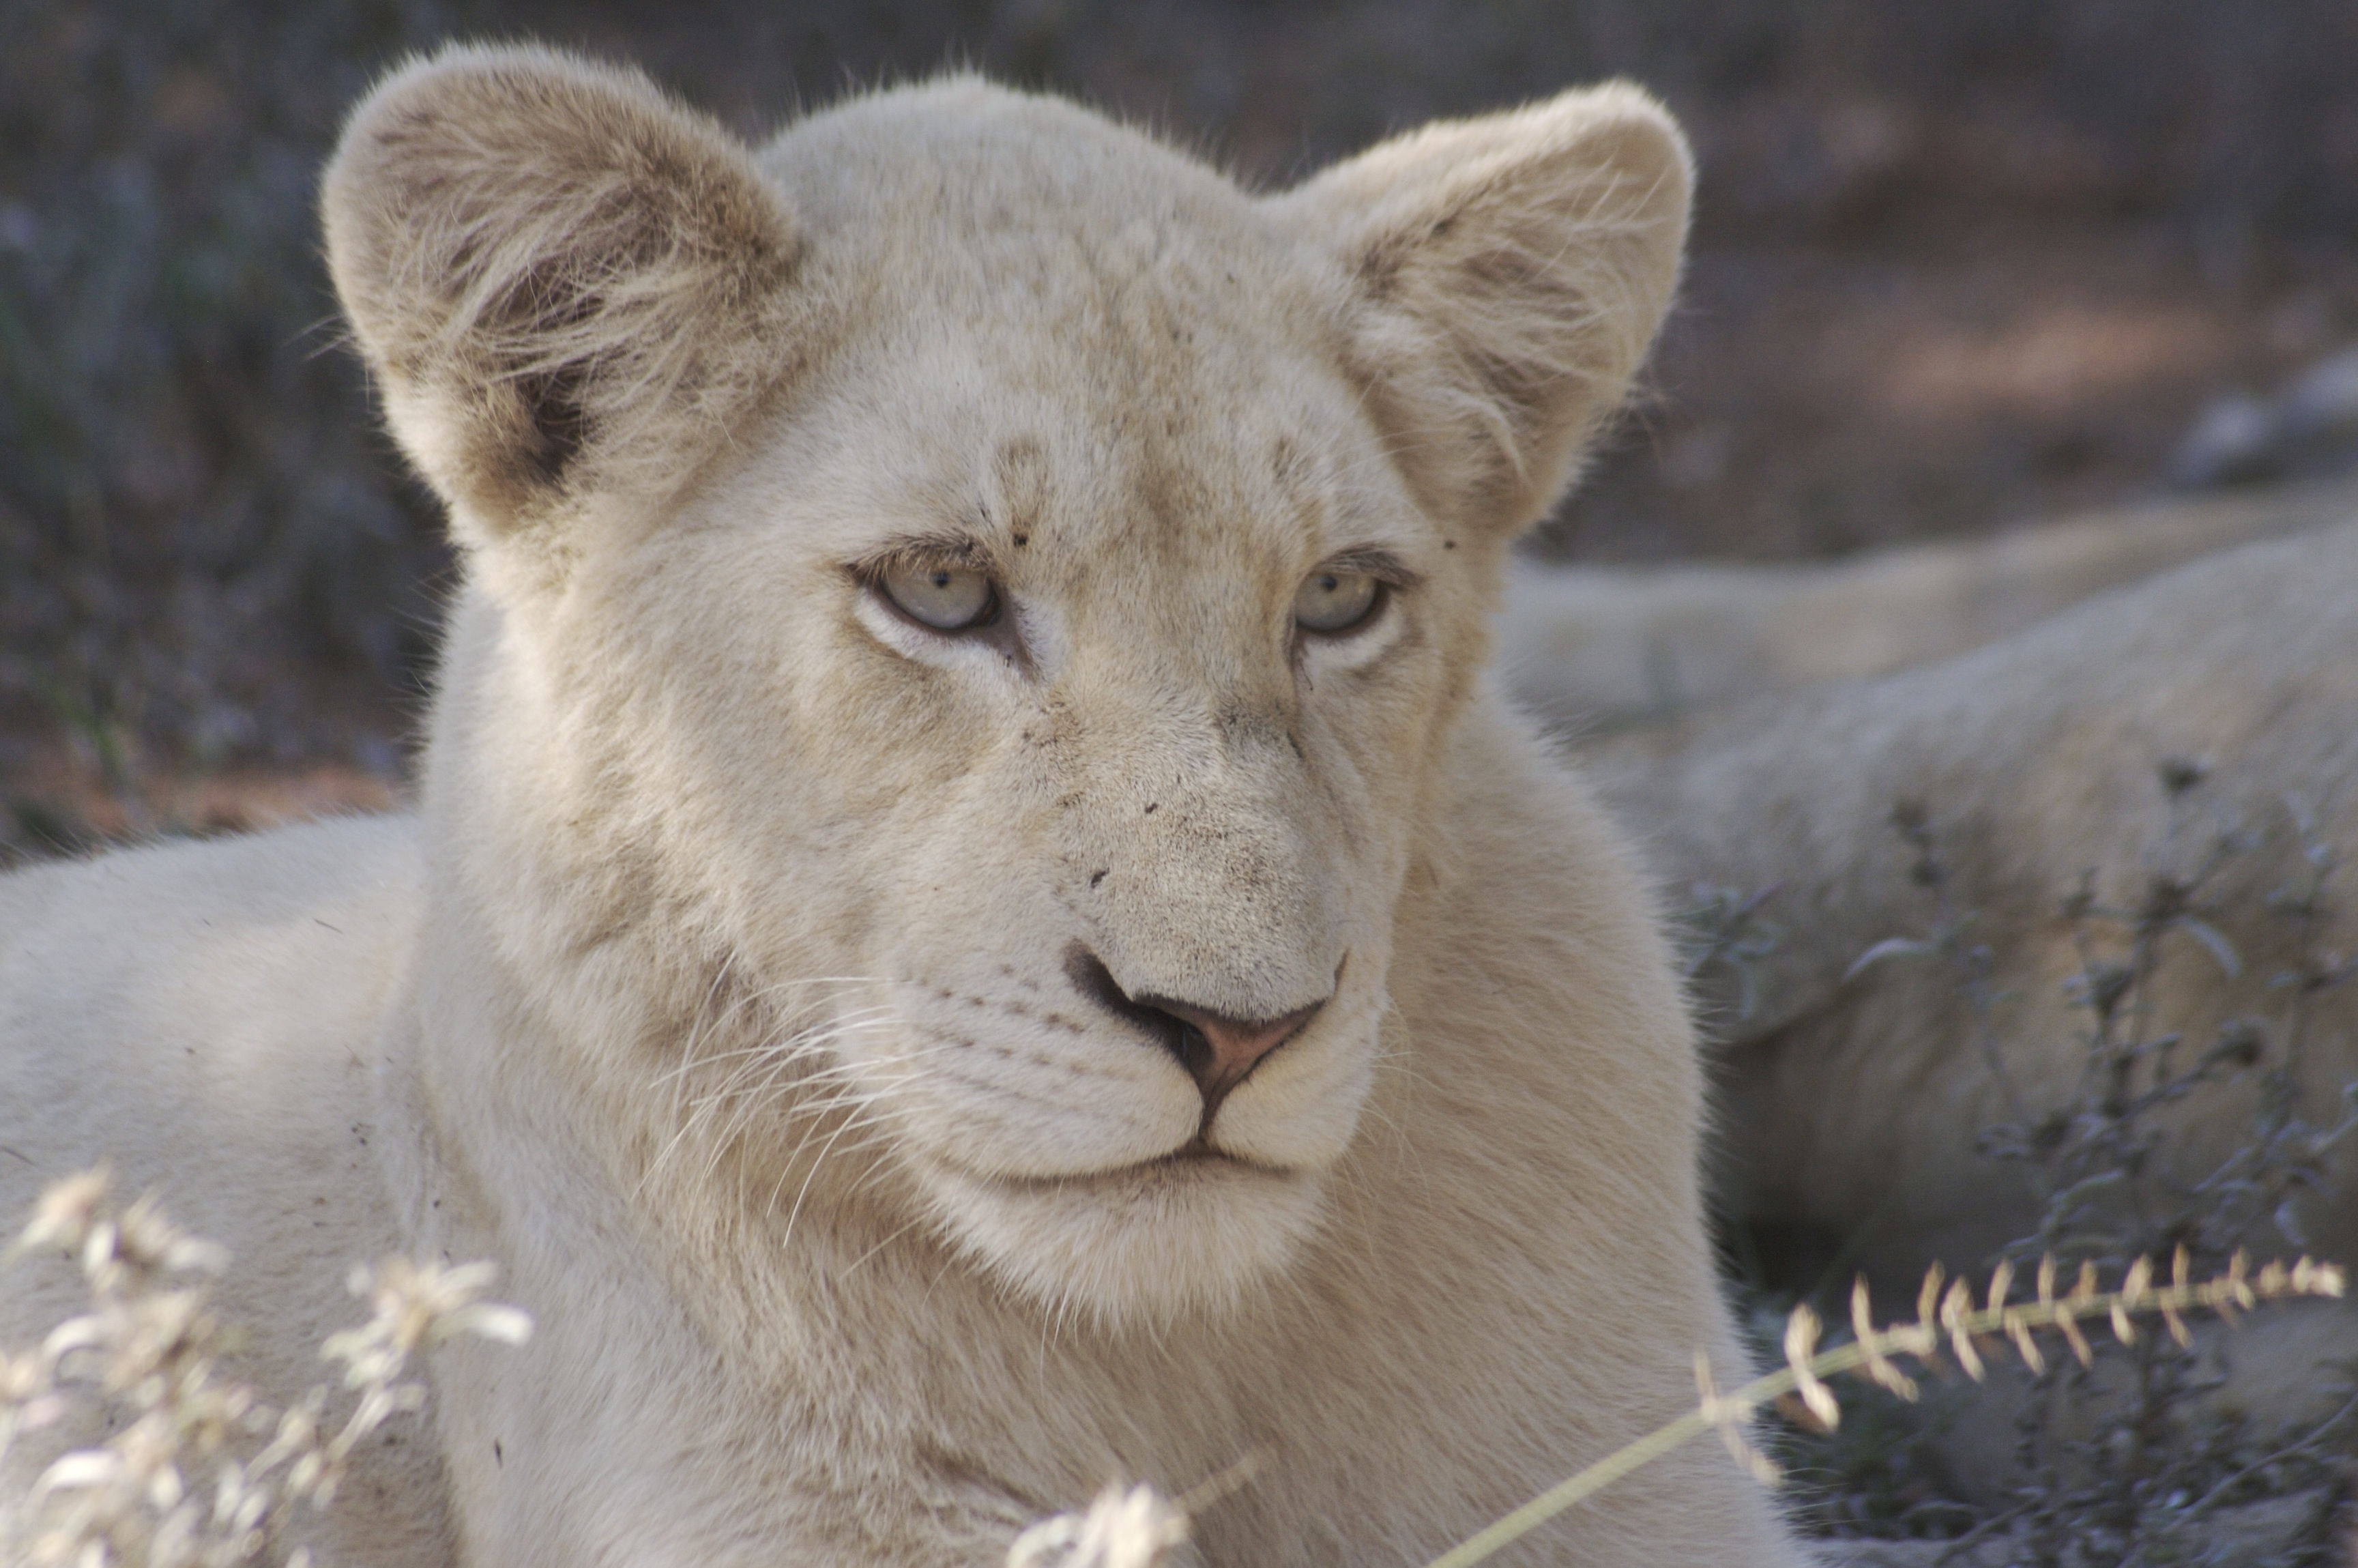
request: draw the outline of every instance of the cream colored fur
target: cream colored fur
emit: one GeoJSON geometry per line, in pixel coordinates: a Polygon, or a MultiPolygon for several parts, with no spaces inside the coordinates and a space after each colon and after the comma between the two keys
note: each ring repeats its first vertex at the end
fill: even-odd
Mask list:
{"type": "Polygon", "coordinates": [[[1501,667],[1513,699],[1575,737],[1678,717],[1708,707],[1837,678],[1886,675],[1952,656],[2024,631],[2095,593],[2152,576],[2210,552],[2339,523],[2358,510],[2358,485],[2342,481],[2147,503],[2047,523],[1988,539],[1890,547],[1839,562],[1762,565],[1707,563],[1614,568],[1519,564],[1510,572],[1498,629],[1501,667]]]}
{"type": "MultiPolygon", "coordinates": [[[[1206,1562],[1412,1563],[1693,1402],[1693,1355],[1738,1369],[1699,1217],[1697,1065],[1662,940],[1617,833],[1486,683],[1487,624],[1510,539],[1553,500],[1643,352],[1675,282],[1690,174],[1678,132],[1650,99],[1617,86],[1415,133],[1268,198],[1084,111],[958,79],[872,96],[803,121],[756,154],[627,73],[530,49],[456,50],[395,73],[356,111],[325,186],[333,271],[398,438],[446,500],[468,560],[431,724],[419,816],[116,856],[0,882],[0,1140],[7,1197],[104,1154],[234,1249],[264,1381],[302,1386],[345,1258],[396,1247],[495,1260],[539,1331],[524,1350],[452,1350],[435,1368],[435,1444],[381,1454],[342,1508],[338,1562],[979,1564],[1028,1519],[1126,1476],[1180,1491],[1256,1455],[1255,1478],[1197,1521],[1206,1562]],[[1124,994],[1249,1020],[1324,1005],[1206,1118],[1188,1072],[1124,994]],[[876,574],[911,557],[988,571],[1006,605],[987,633],[934,633],[888,606],[876,574]],[[1295,630],[1296,588],[1336,560],[1392,582],[1363,628],[1329,638],[1295,630]]],[[[1535,1557],[1584,1564],[1796,1563],[1768,1505],[1723,1453],[1697,1445],[1643,1471],[1552,1530],[1535,1557]]],[[[11,1336],[57,1309],[12,1298],[11,1336]]]]}

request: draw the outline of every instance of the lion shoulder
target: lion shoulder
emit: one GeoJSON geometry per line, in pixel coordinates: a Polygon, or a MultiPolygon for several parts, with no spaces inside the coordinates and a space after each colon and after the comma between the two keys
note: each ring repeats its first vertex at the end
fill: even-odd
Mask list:
{"type": "MultiPolygon", "coordinates": [[[[245,838],[152,846],[0,877],[0,1211],[21,1216],[45,1182],[104,1162],[120,1195],[159,1192],[177,1223],[227,1248],[232,1261],[213,1301],[243,1340],[230,1374],[282,1401],[323,1380],[320,1341],[364,1315],[342,1286],[352,1264],[398,1249],[399,1233],[377,1171],[372,1092],[377,1031],[415,932],[421,879],[412,823],[396,816],[338,819],[245,838]]],[[[443,1561],[448,1548],[430,1451],[408,1444],[372,1452],[355,1473],[335,1525],[388,1565],[443,1561]]],[[[0,1344],[28,1344],[85,1305],[74,1270],[28,1260],[0,1295],[0,1344]]],[[[51,1446],[25,1445],[0,1479],[0,1493],[26,1484],[51,1446]]]]}
{"type": "MultiPolygon", "coordinates": [[[[287,1239],[287,1217],[301,1212],[300,1232],[357,1228],[377,1182],[364,1177],[368,1065],[379,1020],[416,920],[419,876],[409,823],[398,817],[329,821],[249,838],[155,846],[0,877],[0,1141],[15,1157],[0,1162],[0,1205],[19,1213],[39,1182],[110,1160],[122,1191],[169,1181],[175,1213],[260,1265],[287,1239]]],[[[389,1229],[367,1239],[340,1237],[323,1277],[332,1288],[346,1262],[391,1242],[389,1229]]]]}

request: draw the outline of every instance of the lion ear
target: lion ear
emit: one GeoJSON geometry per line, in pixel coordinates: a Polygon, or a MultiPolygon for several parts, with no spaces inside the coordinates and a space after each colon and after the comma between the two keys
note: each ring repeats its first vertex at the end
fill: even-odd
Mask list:
{"type": "Polygon", "coordinates": [[[1344,263],[1347,351],[1424,503],[1466,524],[1520,529],[1540,517],[1572,480],[1583,444],[1617,406],[1654,336],[1675,289],[1688,219],[1693,162],[1674,120],[1640,89],[1617,82],[1480,118],[1435,124],[1379,145],[1271,200],[1286,222],[1344,263]]]}
{"type": "Polygon", "coordinates": [[[461,540],[481,545],[542,529],[593,495],[652,502],[686,479],[788,372],[795,355],[793,276],[798,247],[795,223],[743,144],[710,119],[674,103],[640,74],[531,47],[457,48],[396,70],[353,111],[325,178],[322,204],[333,281],[362,351],[381,383],[388,420],[402,446],[448,503],[461,540]]]}

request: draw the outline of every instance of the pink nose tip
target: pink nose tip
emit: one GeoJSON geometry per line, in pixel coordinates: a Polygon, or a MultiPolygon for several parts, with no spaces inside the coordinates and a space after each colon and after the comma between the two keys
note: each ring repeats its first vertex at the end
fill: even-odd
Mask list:
{"type": "Polygon", "coordinates": [[[1204,1104],[1202,1126],[1208,1129],[1223,1099],[1260,1062],[1307,1025],[1324,1006],[1325,998],[1279,1017],[1259,1020],[1240,1019],[1160,995],[1132,995],[1122,989],[1105,964],[1077,941],[1066,950],[1066,974],[1078,992],[1140,1027],[1176,1058],[1197,1084],[1204,1104]]]}
{"type": "Polygon", "coordinates": [[[1238,1020],[1171,1000],[1157,998],[1147,1003],[1187,1023],[1200,1041],[1183,1041],[1182,1058],[1211,1109],[1269,1054],[1302,1030],[1324,1006],[1323,1000],[1271,1020],[1238,1020]]]}

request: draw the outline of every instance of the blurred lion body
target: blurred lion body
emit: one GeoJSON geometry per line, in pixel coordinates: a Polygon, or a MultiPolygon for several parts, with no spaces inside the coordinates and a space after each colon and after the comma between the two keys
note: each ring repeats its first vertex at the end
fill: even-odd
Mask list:
{"type": "MultiPolygon", "coordinates": [[[[1936,1258],[1955,1269],[1981,1268],[1996,1246],[2036,1231],[2040,1205],[2029,1184],[1977,1152],[1984,1132],[2014,1118],[1949,963],[1901,957],[1851,970],[1877,942],[1928,934],[1940,915],[1889,823],[1896,806],[1920,808],[1994,968],[1990,1038],[2016,1093],[2033,1114],[2069,1101],[2086,1065],[2086,1014],[2067,985],[2084,965],[2063,904],[2089,875],[2099,904],[2134,909],[2156,875],[2192,876],[2226,833],[2237,844],[2201,892],[2198,913],[2224,943],[2215,953],[2191,934],[2169,936],[2151,1007],[2158,1027],[2184,1033],[2183,1062],[2247,1019],[2261,1025],[2261,1065],[2285,1065],[2290,975],[2353,945],[2351,864],[2358,836],[2358,528],[2348,520],[2299,536],[2227,550],[2090,600],[2043,625],[1962,655],[1876,679],[1828,682],[1598,739],[1580,751],[1590,775],[1672,877],[1747,890],[1776,889],[1765,910],[1779,938],[1757,967],[1757,1004],[1740,1016],[1724,996],[1713,1011],[1728,1097],[1727,1200],[1734,1213],[1809,1229],[1898,1286],[1936,1258]],[[2313,930],[2285,918],[2283,901],[2320,867],[2339,862],[2313,930]],[[2166,764],[2185,783],[2175,803],[2161,781],[2166,764]]],[[[2197,1182],[2253,1136],[2254,1080],[2162,1110],[2164,1181],[2197,1182]]],[[[2342,1085],[2358,1076],[2358,989],[2344,985],[2300,1000],[2305,1117],[2330,1125],[2342,1085]]],[[[2346,1259],[2358,1248],[2347,1160],[2331,1188],[2299,1198],[2287,1232],[2266,1221],[2248,1239],[2256,1255],[2305,1249],[2346,1259]]]]}
{"type": "Polygon", "coordinates": [[[2153,502],[2028,526],[1990,538],[1890,547],[1833,562],[1757,565],[1705,562],[1639,567],[1574,567],[1521,562],[1511,571],[1499,626],[1501,665],[1511,697],[1534,714],[1580,740],[1830,680],[1895,674],[2017,634],[2097,593],[2143,579],[2224,548],[2305,532],[2344,520],[2358,509],[2358,485],[2342,481],[2215,496],[2153,502]]]}
{"type": "MultiPolygon", "coordinates": [[[[1806,1292],[1862,1271],[1884,1302],[1904,1302],[1933,1262],[1963,1277],[1987,1273],[2000,1249],[2040,1235],[2047,1207],[2033,1162],[1993,1158],[1992,1142],[2033,1145],[2093,1091],[2086,976],[2127,956],[2118,924],[2074,925],[2065,905],[2084,889],[2101,909],[2133,911],[2154,896],[2157,879],[2200,880],[2189,911],[2202,925],[2162,936],[2140,1031],[2180,1072],[2230,1041],[2232,1075],[2142,1115],[2147,1219],[2209,1211],[2208,1245],[2240,1244],[2254,1257],[2358,1257],[2358,1170],[2346,1140],[2322,1150],[2317,1181],[2236,1212],[2224,1201],[2255,1153],[2299,1157],[2314,1133],[2341,1123],[2358,1069],[2353,865],[2358,849],[2358,522],[2316,526],[2321,491],[2252,502],[2250,515],[2306,518],[2314,532],[2221,552],[2093,598],[2052,620],[1958,656],[1875,678],[1826,681],[1591,738],[1577,752],[1602,794],[1677,883],[1766,894],[1758,917],[1774,934],[1738,989],[1726,970],[1703,977],[1723,1139],[1715,1152],[1715,1200],[1745,1230],[1769,1288],[1806,1292]],[[1856,968],[1880,943],[1928,937],[1952,914],[1986,963],[1986,1009],[1974,1005],[1953,957],[1901,952],[1856,968]],[[1948,879],[1948,911],[1911,874],[1919,852],[1892,829],[1896,810],[1923,822],[1948,879]],[[2265,1076],[2280,1073],[2296,1087],[2288,1108],[2310,1131],[2273,1127],[2265,1076]]],[[[2333,1368],[2358,1348],[2358,1310],[2319,1301],[2195,1329],[2212,1346],[2202,1405],[2274,1436],[2327,1418],[2347,1394],[2333,1368]]],[[[2011,1368],[1937,1441],[1952,1482],[1996,1509],[2019,1496],[2022,1377],[2011,1368]]],[[[2117,1369],[2063,1416],[2046,1409],[2050,1435],[2104,1429],[2129,1397],[2117,1369]]],[[[2134,1233],[2117,1187],[2094,1189],[2091,1220],[2134,1233]]],[[[1906,608],[1854,597],[1837,618],[1904,620],[1906,608]]],[[[2139,1091],[2154,1081],[2150,1051],[2130,1078],[2139,1091]]]]}
{"type": "MultiPolygon", "coordinates": [[[[436,1438],[372,1454],[328,1526],[338,1562],[984,1563],[1032,1519],[1125,1475],[1180,1492],[1254,1456],[1257,1477],[1196,1522],[1212,1562],[1418,1561],[1691,1402],[1693,1355],[1739,1369],[1699,1217],[1697,1066],[1664,944],[1616,834],[1485,681],[1486,619],[1512,536],[1551,503],[1647,347],[1674,283],[1689,183],[1683,146],[1658,107],[1621,87],[1412,134],[1270,199],[1079,110],[961,81],[878,95],[800,123],[758,156],[631,75],[534,50],[456,50],[397,72],[356,112],[326,186],[330,261],[397,437],[448,503],[469,565],[439,681],[418,815],[135,852],[0,881],[0,1130],[7,1195],[106,1155],[239,1256],[226,1308],[255,1325],[254,1375],[281,1399],[305,1386],[344,1261],[392,1247],[493,1260],[539,1331],[524,1350],[451,1348],[436,1365],[436,1438]],[[897,597],[911,573],[992,596],[949,628],[897,597]],[[1368,609],[1346,624],[1303,619],[1301,595],[1360,582],[1368,609]],[[1203,1057],[1249,1036],[1253,1055],[1223,1077],[1203,1057]]],[[[1558,1530],[1581,1563],[1798,1562],[1764,1500],[1723,1455],[1693,1448],[1626,1480],[1558,1530]]],[[[59,1299],[16,1291],[0,1308],[10,1337],[55,1319],[59,1299]]]]}

